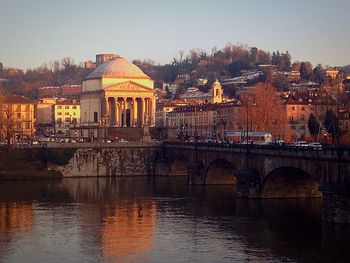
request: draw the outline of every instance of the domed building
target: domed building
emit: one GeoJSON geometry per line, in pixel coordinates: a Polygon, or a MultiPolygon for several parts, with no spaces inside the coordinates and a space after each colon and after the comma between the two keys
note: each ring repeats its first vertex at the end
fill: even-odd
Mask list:
{"type": "MultiPolygon", "coordinates": [[[[120,56],[116,56],[112,60],[100,65],[90,74],[84,80],[80,99],[81,107],[81,127],[92,127],[143,127],[146,123],[150,126],[154,126],[155,122],[155,116],[156,94],[154,88],[154,81],[135,65],[126,59],[120,56]]],[[[95,137],[99,136],[94,132],[95,137]]]]}

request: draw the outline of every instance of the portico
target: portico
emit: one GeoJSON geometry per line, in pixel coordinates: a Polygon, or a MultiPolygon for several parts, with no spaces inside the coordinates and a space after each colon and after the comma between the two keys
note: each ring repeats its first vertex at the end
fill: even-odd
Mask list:
{"type": "Polygon", "coordinates": [[[102,116],[105,120],[104,122],[106,126],[111,127],[143,127],[146,123],[151,126],[154,126],[155,116],[155,112],[153,106],[155,100],[154,96],[150,97],[138,96],[122,96],[124,97],[109,95],[107,93],[103,99],[105,102],[101,105],[105,104],[106,108],[102,109],[102,116]]]}

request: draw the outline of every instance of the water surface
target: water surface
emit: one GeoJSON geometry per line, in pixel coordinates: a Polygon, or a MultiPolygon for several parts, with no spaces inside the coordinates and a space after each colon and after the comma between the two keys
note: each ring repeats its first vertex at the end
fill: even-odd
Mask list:
{"type": "Polygon", "coordinates": [[[236,200],[233,186],[188,187],[184,178],[139,178],[92,178],[66,179],[55,181],[25,182],[0,182],[0,262],[155,262],[350,262],[350,226],[337,226],[321,222],[321,199],[258,200],[236,200]]]}

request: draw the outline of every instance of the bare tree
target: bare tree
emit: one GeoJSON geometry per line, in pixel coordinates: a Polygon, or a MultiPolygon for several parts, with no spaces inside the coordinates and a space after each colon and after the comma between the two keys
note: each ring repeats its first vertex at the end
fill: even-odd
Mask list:
{"type": "Polygon", "coordinates": [[[15,115],[14,117],[15,112],[12,105],[10,103],[6,103],[6,96],[1,88],[0,89],[0,111],[1,109],[0,118],[0,130],[7,142],[7,149],[11,148],[10,147],[11,139],[14,133],[14,130],[18,122],[16,120],[15,115]]]}
{"type": "Polygon", "coordinates": [[[274,139],[287,139],[290,134],[288,122],[286,115],[286,110],[282,100],[278,94],[276,89],[269,83],[258,83],[243,96],[243,104],[246,108],[239,117],[238,121],[241,127],[247,127],[250,131],[266,132],[270,132],[273,136],[274,139]]]}

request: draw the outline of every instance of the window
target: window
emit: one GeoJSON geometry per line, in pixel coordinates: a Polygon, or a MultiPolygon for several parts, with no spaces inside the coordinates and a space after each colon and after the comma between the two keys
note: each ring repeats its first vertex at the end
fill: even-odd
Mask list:
{"type": "Polygon", "coordinates": [[[76,114],[77,113],[73,112],[73,116],[76,116],[76,114]]]}
{"type": "Polygon", "coordinates": [[[96,112],[94,112],[94,123],[97,123],[98,121],[98,113],[96,112]]]}
{"type": "Polygon", "coordinates": [[[30,105],[28,105],[30,104],[26,105],[26,111],[29,111],[30,109],[30,105]]]}
{"type": "Polygon", "coordinates": [[[69,112],[65,112],[65,115],[68,116],[69,114],[69,112]]]}
{"type": "Polygon", "coordinates": [[[57,118],[57,124],[61,124],[62,122],[62,118],[57,118]]]}
{"type": "Polygon", "coordinates": [[[69,106],[67,105],[66,104],[65,109],[69,109],[69,106]]]}
{"type": "Polygon", "coordinates": [[[301,121],[304,121],[305,120],[305,116],[303,115],[301,115],[301,121]]]}
{"type": "Polygon", "coordinates": [[[305,130],[305,126],[300,126],[300,130],[305,130]]]}
{"type": "Polygon", "coordinates": [[[77,106],[74,106],[71,108],[76,109],[77,109],[77,106]]]}
{"type": "Polygon", "coordinates": [[[30,118],[30,114],[28,113],[26,113],[26,119],[29,120],[30,118]]]}
{"type": "Polygon", "coordinates": [[[65,122],[70,122],[72,120],[69,118],[65,118],[65,122]]]}
{"type": "Polygon", "coordinates": [[[20,119],[21,117],[21,113],[17,113],[17,119],[20,119]]]}
{"type": "Polygon", "coordinates": [[[30,129],[30,123],[26,123],[25,127],[26,125],[26,129],[30,129]]]}
{"type": "Polygon", "coordinates": [[[292,111],[295,111],[295,107],[293,105],[291,108],[292,111]]]}
{"type": "Polygon", "coordinates": [[[304,111],[305,109],[304,105],[302,108],[301,106],[301,110],[304,111]]]}
{"type": "Polygon", "coordinates": [[[56,108],[61,109],[62,109],[62,106],[59,106],[56,108]]]}
{"type": "Polygon", "coordinates": [[[62,115],[62,112],[58,112],[57,115],[62,115]]]}
{"type": "Polygon", "coordinates": [[[21,105],[20,104],[16,106],[16,111],[21,111],[21,105]]]}

